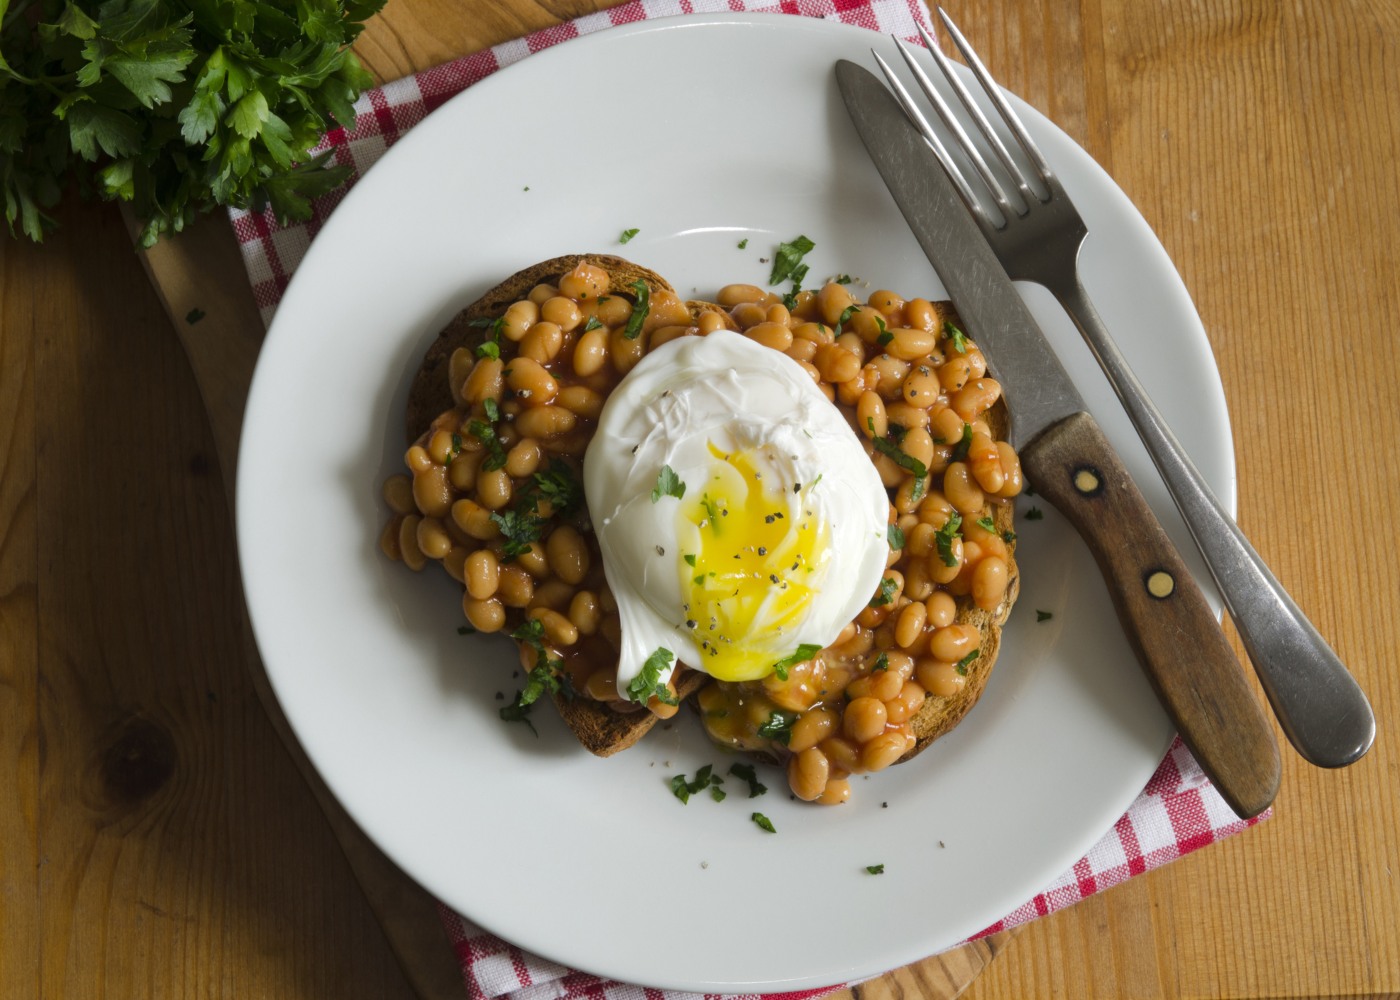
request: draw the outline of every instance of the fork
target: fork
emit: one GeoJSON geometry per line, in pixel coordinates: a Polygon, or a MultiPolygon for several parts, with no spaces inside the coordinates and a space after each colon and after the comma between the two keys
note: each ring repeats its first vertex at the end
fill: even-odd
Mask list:
{"type": "Polygon", "coordinates": [[[918,28],[927,49],[1015,189],[1011,195],[903,40],[895,40],[917,83],[976,175],[967,177],[887,61],[874,55],[902,108],[928,141],[1010,278],[1041,284],[1054,295],[1086,340],[1150,454],[1211,573],[1285,735],[1303,757],[1319,767],[1342,767],[1364,756],[1375,738],[1375,720],[1368,700],[1342,662],[1285,591],[1202,478],[1123,357],[1084,288],[1079,275],[1079,255],[1089,230],[1052,169],[997,85],[948,15],[940,7],[937,13],[980,88],[1033,167],[1044,194],[1038,194],[951,63],[927,31],[918,28]],[[996,207],[999,218],[990,213],[974,190],[979,183],[996,207]]]}

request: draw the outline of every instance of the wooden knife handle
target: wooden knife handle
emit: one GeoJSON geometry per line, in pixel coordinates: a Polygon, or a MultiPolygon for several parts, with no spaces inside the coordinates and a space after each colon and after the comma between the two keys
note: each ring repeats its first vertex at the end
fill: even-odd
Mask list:
{"type": "Polygon", "coordinates": [[[1022,466],[1037,492],[1070,520],[1095,556],[1128,638],[1150,682],[1186,744],[1227,803],[1242,819],[1258,815],[1274,801],[1280,779],[1280,760],[1276,738],[1217,619],[1168,536],[1092,416],[1082,411],[1054,424],[1021,449],[1022,466]]]}

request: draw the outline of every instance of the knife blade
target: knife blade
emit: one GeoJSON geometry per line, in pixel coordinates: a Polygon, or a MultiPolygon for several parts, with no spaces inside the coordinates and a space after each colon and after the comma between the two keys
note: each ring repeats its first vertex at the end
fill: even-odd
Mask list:
{"type": "Polygon", "coordinates": [[[834,73],[853,124],[891,194],[948,293],[967,334],[983,349],[993,374],[1002,385],[1013,422],[1010,439],[1036,492],[1066,516],[1094,555],[1128,639],[1152,687],[1184,741],[1231,809],[1246,819],[1265,811],[1277,794],[1281,767],[1277,740],[1218,621],[1166,533],[1102,431],[934,155],[881,79],[852,61],[839,60],[834,73]]]}

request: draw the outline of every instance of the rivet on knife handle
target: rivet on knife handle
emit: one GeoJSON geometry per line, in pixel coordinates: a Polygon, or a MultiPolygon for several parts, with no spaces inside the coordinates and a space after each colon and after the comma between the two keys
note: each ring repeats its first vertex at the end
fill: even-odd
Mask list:
{"type": "Polygon", "coordinates": [[[1116,610],[1146,674],[1184,741],[1230,807],[1243,818],[1255,816],[1272,804],[1280,781],[1280,758],[1272,730],[1206,600],[1153,513],[1092,417],[1079,412],[1049,427],[1021,449],[1021,462],[1036,492],[1062,512],[1081,534],[1101,569],[1116,610]]]}

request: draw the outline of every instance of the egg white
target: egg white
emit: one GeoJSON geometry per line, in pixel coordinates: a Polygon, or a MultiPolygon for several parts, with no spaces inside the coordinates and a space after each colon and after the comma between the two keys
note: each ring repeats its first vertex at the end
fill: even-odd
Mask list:
{"type": "MultiPolygon", "coordinates": [[[[706,644],[707,624],[694,618],[683,558],[704,548],[704,524],[695,521],[698,490],[742,490],[729,457],[737,455],[750,474],[749,490],[761,484],[769,518],[784,516],[793,527],[802,517],[813,535],[803,535],[816,557],[800,570],[801,583],[812,591],[804,613],[780,629],[759,627],[773,611],[765,602],[753,634],[733,639],[754,645],[753,656],[777,661],[804,644],[827,647],[870,600],[883,574],[887,555],[888,496],[850,424],[795,361],[741,335],[723,330],[704,336],[679,337],[651,351],[613,388],[584,461],[584,485],[608,580],[622,620],[617,686],[622,696],[654,650],[667,649],[693,669],[705,670],[718,651],[706,644]],[[685,487],[685,496],[654,495],[663,469],[668,467],[685,487]]],[[[788,580],[798,583],[792,559],[779,566],[776,557],[760,585],[777,596],[788,580]]],[[[733,530],[739,510],[724,514],[724,529],[733,530]]],[[[662,682],[673,672],[674,662],[661,671],[662,682]]]]}

